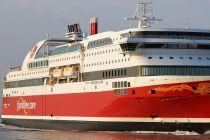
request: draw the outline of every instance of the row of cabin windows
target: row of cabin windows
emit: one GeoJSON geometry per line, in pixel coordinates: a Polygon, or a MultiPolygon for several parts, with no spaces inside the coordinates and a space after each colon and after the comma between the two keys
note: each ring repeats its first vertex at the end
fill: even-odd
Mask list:
{"type": "Polygon", "coordinates": [[[118,82],[113,82],[112,84],[112,88],[126,88],[131,86],[130,83],[131,82],[124,81],[120,81],[118,82]]]}
{"type": "Polygon", "coordinates": [[[80,55],[74,55],[76,56],[62,58],[52,60],[49,62],[55,62],[66,61],[75,59],[79,59],[80,57],[80,55]]]}
{"type": "Polygon", "coordinates": [[[4,87],[5,89],[10,88],[25,87],[35,86],[44,85],[44,79],[42,78],[40,79],[34,79],[26,80],[16,81],[8,82],[4,82],[4,87]]]}
{"type": "Polygon", "coordinates": [[[124,59],[112,60],[108,61],[100,62],[89,64],[84,65],[84,67],[90,67],[103,65],[112,64],[121,63],[122,62],[126,62],[130,61],[130,58],[126,58],[124,59]]]}
{"type": "Polygon", "coordinates": [[[43,60],[45,61],[41,61],[28,63],[28,68],[36,68],[43,67],[47,67],[49,63],[48,64],[48,60],[43,60]]]}
{"type": "MultiPolygon", "coordinates": [[[[210,60],[210,57],[204,58],[199,57],[197,58],[190,57],[186,58],[191,60],[194,59],[199,59],[200,60],[205,59],[210,60]]],[[[166,57],[159,56],[161,57],[157,57],[160,59],[164,59],[166,57]]],[[[153,59],[153,57],[148,57],[148,59],[153,59]]],[[[169,57],[169,59],[174,59],[174,57],[169,57]]],[[[179,57],[179,59],[184,59],[184,57],[179,57]]],[[[155,59],[156,59],[156,58],[155,57],[155,59]]]]}
{"type": "Polygon", "coordinates": [[[87,47],[88,49],[96,47],[105,46],[105,45],[109,45],[113,44],[113,42],[111,38],[106,38],[102,39],[94,41],[89,42],[89,43],[87,47]]]}
{"type": "Polygon", "coordinates": [[[124,81],[120,81],[118,82],[113,82],[112,84],[112,88],[114,88],[114,94],[117,95],[121,95],[119,94],[123,95],[126,95],[128,92],[127,88],[131,86],[130,83],[131,82],[124,81]]]}
{"type": "Polygon", "coordinates": [[[116,70],[104,71],[103,74],[103,78],[117,77],[127,76],[127,70],[126,69],[122,69],[120,70],[116,70]]]}
{"type": "Polygon", "coordinates": [[[159,48],[164,49],[210,49],[210,44],[192,44],[184,43],[186,44],[182,43],[179,44],[175,43],[125,43],[120,45],[122,49],[122,50],[127,51],[134,51],[138,48],[146,48],[155,49],[159,48]]]}
{"type": "Polygon", "coordinates": [[[32,75],[45,73],[49,71],[45,70],[47,71],[41,70],[43,71],[36,71],[23,73],[17,74],[13,74],[9,75],[9,78],[12,78],[24,76],[28,76],[32,75]]]}
{"type": "Polygon", "coordinates": [[[189,76],[210,76],[210,67],[194,67],[178,66],[144,66],[140,68],[141,70],[141,75],[144,76],[157,76],[172,75],[189,76]]]}
{"type": "Polygon", "coordinates": [[[122,37],[135,38],[155,38],[172,39],[179,39],[196,40],[210,40],[210,33],[206,33],[192,32],[169,32],[165,31],[167,32],[151,31],[142,31],[144,32],[140,31],[142,32],[134,32],[122,34],[122,37]]]}
{"type": "MultiPolygon", "coordinates": [[[[99,51],[94,53],[92,52],[93,53],[88,53],[84,55],[84,57],[88,57],[92,56],[99,55],[107,53],[116,52],[121,51],[120,47],[119,49],[115,48],[116,49],[112,49],[101,51],[99,51]]],[[[62,58],[51,60],[51,62],[57,62],[71,60],[81,58],[81,56],[80,55],[76,55],[71,57],[62,58]]]]}
{"type": "Polygon", "coordinates": [[[94,52],[86,54],[85,55],[86,57],[91,56],[100,55],[108,53],[116,52],[121,51],[121,48],[116,48],[114,49],[108,49],[101,51],[95,52],[94,54],[94,52]]]}

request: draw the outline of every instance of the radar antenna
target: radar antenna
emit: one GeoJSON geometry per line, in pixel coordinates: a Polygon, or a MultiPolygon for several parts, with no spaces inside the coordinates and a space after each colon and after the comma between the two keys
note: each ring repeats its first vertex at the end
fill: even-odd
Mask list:
{"type": "Polygon", "coordinates": [[[147,2],[144,0],[138,0],[137,8],[133,17],[129,18],[125,18],[125,20],[127,20],[138,21],[139,23],[138,27],[141,28],[148,28],[153,26],[151,25],[158,23],[160,21],[162,21],[162,19],[158,19],[153,16],[153,11],[152,2],[147,2]]]}

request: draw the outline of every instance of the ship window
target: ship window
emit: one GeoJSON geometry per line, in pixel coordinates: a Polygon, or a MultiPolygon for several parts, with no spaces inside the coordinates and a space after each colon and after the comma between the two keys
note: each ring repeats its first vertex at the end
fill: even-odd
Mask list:
{"type": "Polygon", "coordinates": [[[127,75],[127,70],[125,68],[124,73],[124,75],[127,75]]]}
{"type": "Polygon", "coordinates": [[[144,66],[146,67],[141,67],[141,75],[144,76],[150,76],[167,75],[174,75],[191,76],[205,76],[210,75],[210,67],[192,67],[176,66],[147,66],[149,67],[144,66]]]}
{"type": "Polygon", "coordinates": [[[122,80],[121,85],[122,89],[124,86],[124,82],[122,80]]]}
{"type": "Polygon", "coordinates": [[[68,46],[60,46],[62,47],[58,47],[51,51],[50,56],[62,54],[67,52],[68,46]]]}
{"type": "Polygon", "coordinates": [[[117,76],[117,71],[115,69],[115,76],[117,76]]]}
{"type": "Polygon", "coordinates": [[[118,82],[117,88],[121,88],[120,87],[121,82],[118,82]]]}
{"type": "Polygon", "coordinates": [[[121,73],[122,77],[124,74],[124,70],[122,68],[121,73]]]}
{"type": "Polygon", "coordinates": [[[118,76],[122,76],[120,74],[120,70],[118,70],[118,76]]]}
{"type": "Polygon", "coordinates": [[[5,84],[5,88],[10,88],[25,87],[34,86],[43,85],[44,83],[43,84],[43,79],[32,79],[28,80],[17,81],[7,82],[3,83],[5,84]]]}
{"type": "Polygon", "coordinates": [[[188,45],[189,44],[179,44],[178,47],[180,49],[187,49],[188,45]]]}
{"type": "Polygon", "coordinates": [[[96,47],[99,47],[104,45],[108,45],[113,43],[112,40],[109,42],[105,41],[107,42],[104,41],[110,39],[108,38],[104,38],[106,39],[102,39],[94,41],[89,42],[88,46],[86,47],[89,49],[96,47]],[[90,45],[93,44],[95,45],[90,45]]]}
{"type": "Polygon", "coordinates": [[[159,32],[161,31],[139,31],[141,32],[137,31],[139,32],[126,33],[121,35],[123,37],[125,37],[129,35],[130,38],[158,38],[175,39],[181,39],[198,40],[208,40],[210,36],[210,34],[209,33],[199,32],[183,32],[177,31],[173,32],[165,31],[159,32]]]}
{"type": "Polygon", "coordinates": [[[131,85],[129,81],[128,83],[128,87],[131,87],[131,85]]]}
{"type": "Polygon", "coordinates": [[[124,87],[127,87],[127,81],[124,81],[124,87]]]}
{"type": "Polygon", "coordinates": [[[168,43],[168,48],[172,49],[176,49],[177,48],[177,44],[172,43],[168,43]]]}

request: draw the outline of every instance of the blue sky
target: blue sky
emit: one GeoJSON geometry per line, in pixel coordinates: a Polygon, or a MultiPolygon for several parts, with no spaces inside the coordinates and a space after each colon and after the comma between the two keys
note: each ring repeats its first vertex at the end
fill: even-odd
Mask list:
{"type": "MultiPolygon", "coordinates": [[[[127,28],[130,26],[129,22],[124,21],[124,17],[132,16],[136,7],[137,0],[108,0],[104,1],[100,0],[0,0],[0,50],[0,77],[2,77],[7,71],[9,67],[21,65],[25,56],[32,46],[37,43],[37,42],[46,38],[46,34],[49,33],[50,37],[63,37],[67,30],[66,25],[71,23],[80,22],[83,30],[87,31],[89,30],[88,26],[89,18],[95,16],[99,17],[99,31],[101,32],[109,30],[115,30],[115,31],[127,28]]],[[[169,27],[186,27],[186,25],[190,23],[193,28],[203,28],[210,29],[210,0],[150,0],[153,2],[154,14],[157,17],[165,20],[158,26],[169,27]]]]}

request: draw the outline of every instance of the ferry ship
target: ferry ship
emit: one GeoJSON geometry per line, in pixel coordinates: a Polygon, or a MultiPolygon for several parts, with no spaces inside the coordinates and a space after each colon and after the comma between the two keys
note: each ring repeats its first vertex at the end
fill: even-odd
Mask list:
{"type": "Polygon", "coordinates": [[[98,23],[97,18],[91,19],[90,26],[90,35],[88,36],[81,31],[79,24],[68,25],[69,34],[68,32],[64,38],[54,38],[44,40],[33,46],[20,67],[11,68],[7,75],[4,77],[2,117],[3,123],[32,128],[74,130],[109,131],[134,131],[138,130],[149,131],[171,131],[182,130],[195,131],[202,133],[209,129],[210,123],[210,30],[183,28],[159,28],[152,25],[161,20],[154,17],[151,13],[151,3],[139,1],[138,6],[137,15],[126,20],[139,20],[139,24],[137,28],[131,28],[117,32],[111,31],[98,33],[98,23]]]}

